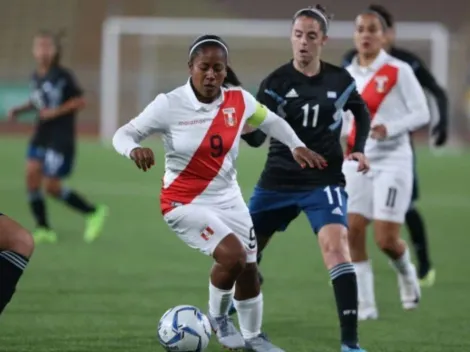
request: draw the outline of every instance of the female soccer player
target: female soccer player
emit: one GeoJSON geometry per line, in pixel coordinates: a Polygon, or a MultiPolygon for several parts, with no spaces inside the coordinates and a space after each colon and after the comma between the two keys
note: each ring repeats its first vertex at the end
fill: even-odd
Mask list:
{"type": "Polygon", "coordinates": [[[263,300],[258,281],[256,259],[257,245],[250,216],[236,179],[235,160],[237,156],[241,131],[246,123],[259,128],[286,144],[297,163],[302,167],[323,167],[325,160],[305,147],[287,123],[258,103],[254,97],[240,87],[240,83],[233,71],[227,65],[228,47],[218,36],[206,35],[197,39],[191,46],[189,52],[189,68],[191,77],[186,84],[166,94],[160,94],[141,114],[117,131],[113,139],[114,148],[120,153],[132,159],[140,169],[146,171],[155,163],[152,150],[140,146],[139,142],[151,134],[158,132],[162,133],[166,154],[165,172],[161,194],[161,207],[164,219],[172,230],[191,247],[213,257],[215,261],[210,277],[209,294],[209,316],[220,343],[228,348],[235,349],[246,348],[250,350],[264,352],[279,352],[283,350],[272,345],[261,331],[263,300]],[[227,314],[234,296],[238,312],[241,335],[227,314]]]}
{"type": "MultiPolygon", "coordinates": [[[[275,139],[271,139],[269,152],[265,168],[250,200],[249,208],[261,252],[275,232],[282,231],[303,211],[307,216],[314,232],[317,234],[326,267],[329,271],[335,295],[341,327],[341,351],[364,351],[359,347],[357,332],[357,290],[356,277],[349,253],[347,234],[347,196],[344,189],[345,181],[342,171],[343,155],[340,139],[343,111],[351,110],[357,118],[358,136],[348,158],[355,161],[355,172],[366,172],[369,164],[363,154],[364,145],[370,128],[370,116],[365,104],[357,92],[354,81],[345,69],[321,61],[322,49],[328,38],[329,17],[322,6],[298,10],[293,17],[291,37],[293,60],[277,69],[261,83],[257,98],[271,110],[280,112],[302,140],[310,148],[316,150],[326,158],[328,165],[325,169],[302,169],[295,164],[287,148],[275,139]]],[[[256,131],[243,137],[252,146],[259,146],[267,136],[261,131],[256,131]]]]}
{"type": "MultiPolygon", "coordinates": [[[[424,94],[410,66],[406,63],[391,56],[382,49],[384,38],[385,22],[376,11],[366,10],[356,18],[355,43],[358,54],[347,69],[355,79],[362,96],[369,108],[373,120],[370,137],[366,143],[365,153],[371,164],[371,172],[367,175],[362,175],[355,172],[356,164],[350,160],[343,165],[347,181],[349,226],[350,230],[349,236],[351,255],[356,268],[359,298],[359,319],[376,319],[378,315],[374,294],[372,269],[366,250],[366,227],[373,219],[374,223],[375,240],[380,249],[389,257],[393,266],[397,270],[401,301],[404,309],[412,309],[417,307],[421,295],[416,270],[411,261],[406,243],[400,237],[400,230],[410,203],[413,181],[413,159],[409,133],[429,122],[429,112],[424,94]]],[[[353,146],[355,138],[354,124],[348,140],[348,149],[353,146]]]]}
{"type": "MultiPolygon", "coordinates": [[[[395,46],[395,40],[396,36],[394,16],[382,5],[370,4],[368,9],[376,12],[383,18],[386,25],[385,38],[386,40],[383,47],[390,55],[408,63],[413,69],[415,75],[423,89],[433,95],[437,104],[439,115],[439,120],[432,130],[432,134],[435,146],[439,147],[445,144],[447,140],[448,128],[449,121],[448,116],[448,99],[447,94],[443,88],[438,84],[435,78],[418,56],[408,50],[395,46]]],[[[424,219],[416,203],[420,195],[420,191],[419,182],[416,165],[416,154],[413,147],[412,137],[410,138],[412,145],[414,166],[413,187],[411,203],[406,215],[405,220],[411,240],[411,243],[415,251],[418,267],[418,275],[420,279],[420,283],[422,287],[429,287],[434,284],[436,276],[436,272],[433,266],[428,248],[428,237],[424,219]]],[[[357,53],[355,49],[345,53],[343,65],[346,67],[357,53]]]]}
{"type": "Polygon", "coordinates": [[[51,229],[47,216],[45,202],[41,190],[43,186],[48,195],[62,201],[69,206],[85,215],[87,220],[87,224],[84,236],[85,241],[91,242],[100,234],[107,212],[107,207],[91,205],[76,192],[63,185],[62,180],[71,174],[74,162],[75,150],[75,120],[77,112],[83,108],[85,104],[82,91],[78,85],[71,71],[60,65],[61,49],[59,38],[51,33],[42,30],[34,37],[33,46],[33,53],[37,66],[32,76],[32,84],[34,88],[29,101],[22,105],[14,108],[9,113],[9,120],[14,121],[20,113],[37,110],[38,118],[36,129],[29,146],[26,169],[26,180],[30,207],[36,222],[37,227],[33,234],[36,242],[49,242],[53,243],[57,241],[57,234],[51,229]]]}
{"type": "Polygon", "coordinates": [[[15,291],[16,286],[25,269],[34,250],[34,242],[32,236],[20,225],[0,212],[0,316],[11,299],[15,291]]]}

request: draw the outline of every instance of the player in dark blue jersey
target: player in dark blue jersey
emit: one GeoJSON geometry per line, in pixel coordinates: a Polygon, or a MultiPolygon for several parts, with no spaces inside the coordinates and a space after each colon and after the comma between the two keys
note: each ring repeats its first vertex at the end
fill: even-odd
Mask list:
{"type": "Polygon", "coordinates": [[[49,195],[65,203],[86,216],[87,222],[85,233],[85,240],[90,243],[100,234],[107,212],[107,207],[92,205],[76,192],[63,185],[62,180],[71,174],[74,164],[76,145],[75,121],[77,112],[83,108],[85,103],[82,90],[77,83],[72,72],[60,65],[61,46],[58,38],[50,32],[41,31],[34,37],[33,46],[33,53],[37,66],[32,76],[32,93],[29,101],[22,105],[12,109],[9,113],[10,120],[14,121],[20,113],[33,110],[37,112],[37,122],[35,131],[30,143],[27,156],[26,176],[30,208],[35,218],[37,227],[33,234],[36,242],[57,242],[57,236],[50,226],[47,217],[45,202],[41,190],[43,185],[49,195]]]}
{"type": "MultiPolygon", "coordinates": [[[[434,139],[434,144],[439,147],[445,144],[447,140],[448,130],[448,99],[446,93],[433,76],[421,59],[411,52],[395,46],[395,34],[394,19],[391,13],[387,9],[380,5],[370,5],[368,9],[380,15],[384,23],[387,27],[385,35],[387,41],[384,48],[393,56],[408,63],[413,69],[418,80],[422,87],[433,95],[437,103],[439,114],[439,120],[432,130],[432,135],[434,139]]],[[[428,249],[427,236],[425,224],[422,216],[414,204],[418,199],[419,195],[418,178],[416,167],[416,154],[413,162],[415,162],[413,188],[411,203],[405,219],[406,223],[418,261],[418,272],[421,286],[428,287],[433,285],[435,281],[435,271],[432,265],[428,249]]],[[[348,66],[356,53],[356,50],[350,50],[344,55],[343,62],[343,66],[348,66]]]]}
{"type": "Polygon", "coordinates": [[[0,316],[11,299],[15,291],[16,286],[24,271],[34,250],[34,242],[31,234],[15,221],[0,212],[0,316]]]}
{"type": "MultiPolygon", "coordinates": [[[[350,257],[347,236],[347,195],[344,189],[345,178],[342,172],[343,152],[340,140],[343,111],[351,110],[356,117],[359,133],[351,158],[359,161],[358,173],[367,171],[368,163],[363,154],[364,145],[370,129],[370,115],[366,105],[356,90],[354,80],[345,69],[320,61],[321,53],[328,37],[329,17],[322,6],[300,10],[294,15],[291,37],[294,59],[271,73],[260,85],[257,99],[271,110],[284,117],[302,141],[325,158],[328,166],[323,169],[303,169],[296,166],[289,150],[275,139],[271,139],[267,162],[249,203],[249,207],[258,241],[260,255],[275,232],[284,230],[303,211],[307,216],[313,231],[317,234],[324,261],[330,273],[340,320],[342,351],[364,351],[358,346],[357,327],[357,289],[356,276],[350,257]]],[[[252,146],[260,146],[267,137],[261,131],[257,130],[243,136],[244,140],[252,146]]]]}

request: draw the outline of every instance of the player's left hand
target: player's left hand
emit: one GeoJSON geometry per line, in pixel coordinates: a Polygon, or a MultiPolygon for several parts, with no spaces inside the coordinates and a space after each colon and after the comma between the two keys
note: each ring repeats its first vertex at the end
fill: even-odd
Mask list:
{"type": "Polygon", "coordinates": [[[293,150],[293,156],[296,162],[303,168],[308,166],[312,168],[324,169],[327,165],[326,160],[322,156],[315,152],[305,147],[298,147],[293,150]]]}
{"type": "Polygon", "coordinates": [[[353,160],[358,162],[358,167],[357,171],[360,172],[364,173],[364,174],[368,172],[370,168],[370,165],[368,160],[364,154],[359,152],[350,153],[347,157],[348,160],[353,160]]]}
{"type": "Polygon", "coordinates": [[[44,120],[52,119],[58,116],[58,112],[57,109],[43,108],[45,109],[41,109],[39,113],[39,117],[44,120]]]}
{"type": "Polygon", "coordinates": [[[446,144],[448,135],[447,130],[448,129],[444,126],[437,125],[433,128],[432,132],[432,136],[436,139],[434,139],[434,145],[438,147],[442,146],[446,144]]]}
{"type": "Polygon", "coordinates": [[[374,139],[379,140],[383,140],[387,138],[387,129],[385,125],[381,124],[370,127],[372,128],[371,129],[371,138],[374,139]]]}

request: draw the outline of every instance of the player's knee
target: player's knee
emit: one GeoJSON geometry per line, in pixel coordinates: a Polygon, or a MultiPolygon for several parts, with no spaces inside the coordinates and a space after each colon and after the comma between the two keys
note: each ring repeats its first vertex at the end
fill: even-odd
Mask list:
{"type": "Polygon", "coordinates": [[[48,195],[53,197],[58,198],[61,196],[62,192],[62,186],[60,182],[56,180],[47,180],[45,183],[45,190],[48,195]]]}
{"type": "Polygon", "coordinates": [[[2,216],[2,222],[0,228],[0,237],[1,243],[0,247],[3,249],[12,251],[22,255],[28,258],[31,256],[34,250],[34,240],[31,234],[25,229],[14,221],[8,218],[2,216]]]}
{"type": "Polygon", "coordinates": [[[351,261],[349,251],[348,232],[345,226],[341,224],[330,224],[321,228],[318,234],[318,238],[326,266],[330,268],[342,263],[351,261]]]}
{"type": "Polygon", "coordinates": [[[39,166],[33,163],[28,163],[26,169],[26,183],[27,187],[30,191],[39,189],[41,187],[42,177],[41,170],[39,166]]]}
{"type": "Polygon", "coordinates": [[[223,239],[219,244],[214,252],[214,258],[218,264],[222,266],[224,270],[231,273],[235,277],[239,276],[246,268],[246,264],[247,256],[246,251],[244,247],[238,238],[234,235],[230,234],[223,239]]]}
{"type": "Polygon", "coordinates": [[[31,234],[26,230],[22,228],[21,228],[16,232],[15,236],[12,250],[19,254],[20,254],[28,258],[31,257],[32,254],[34,250],[34,240],[31,234]]]}
{"type": "Polygon", "coordinates": [[[376,227],[375,232],[375,241],[378,247],[383,251],[387,252],[392,251],[396,248],[399,241],[399,227],[394,224],[386,225],[388,224],[384,224],[376,227]]]}

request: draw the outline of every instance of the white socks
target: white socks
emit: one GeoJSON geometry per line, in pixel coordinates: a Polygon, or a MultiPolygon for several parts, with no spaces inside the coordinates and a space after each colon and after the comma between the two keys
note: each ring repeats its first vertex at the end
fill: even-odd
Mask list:
{"type": "Polygon", "coordinates": [[[407,246],[404,252],[400,258],[391,261],[392,264],[398,272],[402,275],[407,276],[411,273],[412,269],[412,265],[409,253],[407,246]]]}
{"type": "Polygon", "coordinates": [[[237,311],[239,321],[240,331],[244,339],[249,339],[254,338],[260,335],[261,331],[262,322],[263,314],[263,296],[261,292],[257,297],[246,300],[240,301],[234,300],[235,307],[237,311]]]}
{"type": "Polygon", "coordinates": [[[376,306],[375,298],[374,285],[374,278],[371,264],[369,260],[365,261],[359,262],[353,262],[355,268],[357,280],[358,290],[358,299],[360,308],[370,308],[376,306]]]}
{"type": "Polygon", "coordinates": [[[230,307],[232,303],[234,293],[234,289],[228,290],[222,290],[216,287],[211,283],[209,283],[209,314],[215,318],[223,316],[228,314],[230,307]]]}

